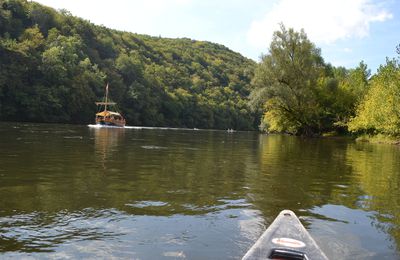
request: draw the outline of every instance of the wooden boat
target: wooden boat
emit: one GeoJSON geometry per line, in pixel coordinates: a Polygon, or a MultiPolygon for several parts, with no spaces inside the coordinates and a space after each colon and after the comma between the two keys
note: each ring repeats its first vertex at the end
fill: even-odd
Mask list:
{"type": "Polygon", "coordinates": [[[124,127],[126,123],[126,121],[122,115],[119,112],[106,110],[111,106],[115,106],[117,104],[114,102],[110,102],[108,96],[108,83],[106,86],[104,101],[99,102],[95,102],[95,103],[98,107],[100,112],[96,113],[96,117],[95,119],[96,125],[107,126],[120,127],[124,127]],[[104,110],[100,111],[102,108],[104,110]]]}
{"type": "Polygon", "coordinates": [[[296,259],[310,259],[327,260],[328,258],[319,247],[301,223],[295,214],[295,213],[289,210],[282,210],[274,221],[256,242],[249,250],[241,260],[279,259],[285,259],[289,260],[296,259]]]}

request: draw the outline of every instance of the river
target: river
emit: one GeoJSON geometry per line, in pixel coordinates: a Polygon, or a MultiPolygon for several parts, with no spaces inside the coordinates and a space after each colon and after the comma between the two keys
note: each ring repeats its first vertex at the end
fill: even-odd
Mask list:
{"type": "Polygon", "coordinates": [[[392,145],[357,143],[348,139],[310,139],[279,135],[266,135],[253,132],[236,132],[180,129],[102,129],[71,125],[14,123],[0,123],[0,258],[55,259],[240,259],[283,208],[293,210],[329,258],[334,259],[400,259],[400,147],[392,145]]]}

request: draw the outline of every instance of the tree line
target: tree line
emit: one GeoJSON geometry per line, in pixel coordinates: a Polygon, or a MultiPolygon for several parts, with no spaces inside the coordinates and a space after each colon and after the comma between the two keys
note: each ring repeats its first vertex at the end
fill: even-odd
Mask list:
{"type": "Polygon", "coordinates": [[[110,95],[113,101],[117,102],[129,125],[161,126],[254,130],[258,127],[259,116],[248,105],[247,98],[250,92],[250,83],[255,62],[218,44],[188,39],[169,39],[112,30],[73,16],[66,10],[55,10],[37,3],[24,0],[0,0],[0,120],[15,121],[77,123],[93,123],[96,110],[95,101],[103,97],[105,84],[109,83],[110,95]]]}
{"type": "Polygon", "coordinates": [[[388,59],[373,76],[363,60],[354,68],[335,67],[324,61],[320,50],[308,38],[304,30],[298,32],[283,25],[275,32],[267,53],[257,63],[218,44],[188,39],[169,39],[112,30],[73,16],[66,10],[55,10],[37,3],[24,0],[0,0],[0,120],[18,121],[78,123],[91,123],[96,109],[93,103],[103,96],[105,83],[109,82],[111,98],[118,103],[129,125],[162,126],[249,130],[261,129],[265,131],[303,135],[320,135],[326,133],[382,134],[392,136],[400,136],[400,80],[399,59],[388,59]]]}
{"type": "MultiPolygon", "coordinates": [[[[347,69],[343,67],[335,67],[323,60],[320,49],[315,46],[308,38],[304,30],[297,32],[281,24],[280,30],[274,33],[268,54],[262,56],[262,60],[256,67],[252,83],[253,88],[250,97],[253,108],[261,110],[263,114],[261,127],[270,132],[281,132],[302,135],[319,135],[330,132],[339,133],[349,133],[375,135],[380,134],[396,137],[400,135],[400,72],[399,59],[387,59],[386,64],[380,66],[377,73],[372,76],[366,64],[362,60],[355,69],[347,69]]],[[[400,54],[399,46],[396,51],[400,54]]]]}

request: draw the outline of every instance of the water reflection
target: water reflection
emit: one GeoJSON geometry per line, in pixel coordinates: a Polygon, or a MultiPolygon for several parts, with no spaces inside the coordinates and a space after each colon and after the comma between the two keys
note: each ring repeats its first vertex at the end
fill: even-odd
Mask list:
{"type": "MultiPolygon", "coordinates": [[[[341,205],[334,205],[329,204],[312,209],[312,213],[319,217],[313,217],[306,220],[311,224],[313,231],[321,247],[331,258],[344,259],[397,259],[398,257],[394,250],[395,245],[394,241],[390,241],[390,235],[379,230],[374,224],[375,222],[374,217],[377,212],[351,208],[341,205]]],[[[381,223],[382,227],[387,224],[381,223]]]]}
{"type": "Polygon", "coordinates": [[[394,258],[398,257],[399,233],[400,224],[399,219],[399,176],[400,172],[399,157],[399,148],[395,146],[364,144],[358,144],[344,140],[314,139],[304,139],[287,136],[260,136],[260,172],[249,185],[254,197],[253,203],[261,210],[267,221],[270,216],[274,216],[283,208],[290,208],[296,211],[302,218],[303,222],[317,239],[330,258],[374,259],[383,257],[394,258]]]}
{"type": "Polygon", "coordinates": [[[102,165],[103,170],[107,169],[106,168],[106,163],[110,156],[114,152],[118,149],[119,142],[123,140],[125,132],[125,128],[97,127],[89,127],[90,130],[94,136],[94,145],[96,154],[98,162],[102,165]]]}
{"type": "Polygon", "coordinates": [[[77,212],[62,211],[55,213],[35,212],[24,214],[17,214],[10,217],[0,217],[2,239],[0,245],[1,251],[45,252],[52,252],[54,247],[65,242],[69,242],[91,240],[99,240],[107,238],[119,236],[124,232],[108,220],[112,217],[114,221],[118,221],[118,216],[115,211],[105,210],[98,211],[91,209],[85,209],[77,212]]]}
{"type": "Polygon", "coordinates": [[[390,235],[389,239],[395,242],[398,251],[400,251],[400,150],[398,146],[388,145],[371,145],[362,143],[349,145],[346,155],[349,164],[352,165],[354,182],[358,184],[364,193],[357,202],[354,207],[373,212],[371,224],[376,228],[390,235]]]}
{"type": "Polygon", "coordinates": [[[325,140],[323,139],[305,139],[288,136],[270,136],[260,135],[260,155],[259,160],[260,170],[257,176],[251,179],[250,190],[258,195],[255,200],[255,203],[266,212],[265,216],[276,216],[282,208],[289,208],[297,212],[317,206],[321,206],[329,202],[334,194],[340,193],[340,196],[344,196],[346,192],[346,187],[351,185],[352,172],[350,166],[346,164],[346,159],[342,152],[346,147],[346,142],[325,140]]]}
{"type": "Polygon", "coordinates": [[[289,136],[259,135],[255,133],[227,133],[223,131],[175,131],[155,129],[93,129],[77,126],[47,125],[20,125],[0,124],[0,247],[0,256],[20,258],[27,256],[38,258],[123,258],[156,259],[175,258],[198,259],[239,259],[283,208],[293,209],[331,258],[399,258],[399,242],[400,152],[397,146],[359,144],[343,139],[303,139],[289,136]]]}

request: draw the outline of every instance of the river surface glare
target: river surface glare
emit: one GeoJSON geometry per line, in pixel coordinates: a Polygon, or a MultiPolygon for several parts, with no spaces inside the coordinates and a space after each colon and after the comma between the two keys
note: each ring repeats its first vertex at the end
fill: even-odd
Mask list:
{"type": "Polygon", "coordinates": [[[400,259],[400,147],[393,145],[358,143],[348,139],[301,138],[290,136],[260,134],[255,132],[237,132],[179,129],[159,129],[128,127],[124,129],[51,124],[0,123],[0,259],[82,259],[240,259],[269,225],[282,209],[291,209],[299,216],[303,224],[330,259],[400,259]]]}

